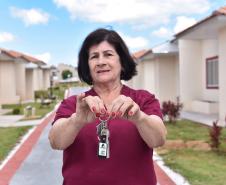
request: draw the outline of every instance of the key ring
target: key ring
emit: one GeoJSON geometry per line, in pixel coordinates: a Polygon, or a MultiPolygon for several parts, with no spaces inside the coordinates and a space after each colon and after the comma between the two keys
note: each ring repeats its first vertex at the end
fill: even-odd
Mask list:
{"type": "MultiPolygon", "coordinates": [[[[110,120],[111,116],[110,115],[106,118],[108,119],[102,119],[100,115],[99,117],[99,121],[102,122],[108,122],[110,120]]],[[[103,117],[104,117],[104,116],[103,115],[103,117]]]]}

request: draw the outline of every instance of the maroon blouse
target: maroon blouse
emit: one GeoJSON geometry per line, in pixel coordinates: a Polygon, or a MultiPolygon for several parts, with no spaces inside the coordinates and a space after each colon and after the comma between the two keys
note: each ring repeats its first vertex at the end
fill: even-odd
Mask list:
{"type": "MultiPolygon", "coordinates": [[[[68,148],[64,150],[63,159],[63,167],[62,171],[64,179],[63,185],[156,185],[156,178],[154,170],[152,157],[153,153],[153,149],[149,148],[143,140],[134,124],[129,121],[121,119],[114,119],[109,121],[108,125],[110,132],[110,136],[109,140],[110,144],[110,159],[99,159],[97,155],[98,141],[96,131],[96,127],[99,122],[98,119],[82,128],[75,140],[68,148]]],[[[134,90],[124,85],[121,90],[121,94],[131,97],[140,107],[142,111],[149,115],[156,115],[162,118],[162,114],[160,108],[159,103],[155,96],[144,90],[134,90]]],[[[76,111],[76,96],[72,96],[62,102],[56,113],[54,121],[61,118],[67,118],[76,111]]],[[[86,92],[87,95],[97,96],[97,93],[92,89],[86,92]]]]}

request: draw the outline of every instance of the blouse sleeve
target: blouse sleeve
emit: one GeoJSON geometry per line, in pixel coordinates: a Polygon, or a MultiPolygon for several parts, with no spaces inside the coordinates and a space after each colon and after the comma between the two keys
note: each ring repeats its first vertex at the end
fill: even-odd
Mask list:
{"type": "Polygon", "coordinates": [[[56,113],[54,120],[52,124],[56,123],[54,122],[61,118],[67,118],[69,117],[75,112],[76,108],[76,96],[72,96],[68,98],[63,100],[57,110],[56,113]]]}
{"type": "Polygon", "coordinates": [[[162,113],[158,99],[155,98],[155,95],[152,94],[147,91],[142,91],[142,93],[140,93],[140,95],[142,98],[141,104],[140,107],[142,111],[149,115],[154,115],[159,116],[162,120],[163,118],[162,113]]]}

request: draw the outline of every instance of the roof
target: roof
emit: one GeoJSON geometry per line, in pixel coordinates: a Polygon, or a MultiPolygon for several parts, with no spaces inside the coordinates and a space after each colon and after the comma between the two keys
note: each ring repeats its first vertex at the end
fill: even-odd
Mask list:
{"type": "Polygon", "coordinates": [[[144,49],[139,51],[138,51],[132,54],[132,56],[135,60],[140,58],[146,54],[152,51],[150,49],[148,50],[144,49]]]}
{"type": "Polygon", "coordinates": [[[0,48],[0,51],[3,52],[8,55],[16,59],[17,58],[22,58],[28,61],[29,62],[30,62],[40,65],[46,65],[46,64],[45,62],[33,57],[23,53],[17,51],[4,49],[5,48],[0,48]]]}
{"type": "Polygon", "coordinates": [[[170,42],[172,41],[169,41],[165,42],[159,45],[152,48],[152,53],[155,54],[163,54],[172,53],[176,53],[178,52],[178,48],[177,44],[170,42]]]}
{"type": "Polygon", "coordinates": [[[211,15],[203,19],[195,24],[184,30],[174,35],[176,38],[180,37],[188,32],[194,28],[202,24],[215,17],[221,15],[226,16],[226,6],[222,7],[217,10],[213,11],[211,15]]]}

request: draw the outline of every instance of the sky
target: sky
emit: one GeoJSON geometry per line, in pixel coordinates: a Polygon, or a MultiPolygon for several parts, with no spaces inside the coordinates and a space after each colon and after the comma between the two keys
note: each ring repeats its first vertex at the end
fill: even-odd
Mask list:
{"type": "Polygon", "coordinates": [[[77,66],[77,58],[79,50],[83,41],[88,34],[98,28],[105,28],[112,29],[118,32],[125,41],[131,53],[144,49],[150,49],[168,40],[172,39],[175,34],[203,19],[210,15],[213,11],[218,9],[223,6],[226,6],[226,0],[134,0],[0,0],[0,48],[18,51],[35,57],[42,60],[48,64],[57,66],[59,63],[63,63],[77,66]]]}

